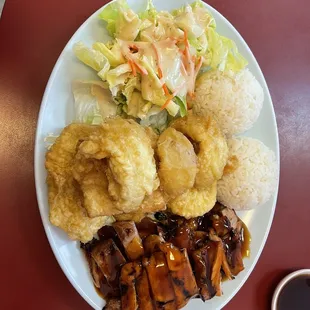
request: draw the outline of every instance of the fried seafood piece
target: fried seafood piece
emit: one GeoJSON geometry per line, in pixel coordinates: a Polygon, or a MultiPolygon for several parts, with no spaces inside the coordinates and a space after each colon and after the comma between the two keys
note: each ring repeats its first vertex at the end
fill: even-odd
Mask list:
{"type": "Polygon", "coordinates": [[[160,248],[165,254],[168,266],[169,271],[172,281],[174,289],[175,294],[175,298],[177,309],[184,307],[192,297],[198,294],[198,288],[196,282],[189,259],[187,253],[186,249],[180,249],[176,247],[171,243],[164,243],[160,244],[160,248]]]}
{"type": "Polygon", "coordinates": [[[175,197],[183,193],[194,186],[197,170],[197,157],[195,153],[194,148],[190,141],[181,133],[172,128],[167,128],[160,136],[157,143],[156,153],[159,160],[159,168],[158,173],[163,190],[171,197],[175,197]]]}
{"type": "Polygon", "coordinates": [[[108,191],[117,206],[117,209],[122,209],[126,213],[135,211],[140,206],[146,195],[151,195],[152,192],[157,189],[159,185],[159,181],[157,177],[156,167],[151,140],[145,131],[144,128],[132,120],[127,120],[118,118],[108,119],[100,128],[99,133],[94,134],[89,136],[88,140],[81,143],[79,147],[79,152],[87,158],[98,159],[106,159],[107,163],[107,168],[106,173],[108,180],[108,191]]]}
{"type": "Polygon", "coordinates": [[[132,221],[124,221],[122,222],[116,222],[112,225],[117,233],[117,234],[123,245],[127,255],[130,260],[135,260],[144,255],[144,251],[141,238],[140,237],[134,222],[132,221]]]}
{"type": "Polygon", "coordinates": [[[93,258],[100,269],[106,280],[108,285],[115,291],[114,295],[117,296],[119,295],[119,275],[122,265],[126,263],[126,261],[124,257],[112,239],[110,239],[101,242],[95,246],[91,253],[92,258],[93,258]]]}
{"type": "Polygon", "coordinates": [[[192,142],[196,151],[198,160],[198,170],[195,181],[195,187],[198,189],[205,189],[211,186],[216,181],[222,177],[224,169],[228,159],[228,148],[226,140],[217,123],[211,116],[198,116],[189,112],[187,116],[176,120],[171,125],[171,127],[187,136],[192,142]]]}
{"type": "Polygon", "coordinates": [[[214,182],[210,188],[199,190],[195,188],[190,189],[181,195],[173,199],[168,202],[168,207],[172,213],[185,217],[187,219],[197,217],[203,215],[212,209],[216,202],[216,196],[217,182],[214,182]]]}
{"type": "Polygon", "coordinates": [[[76,179],[79,184],[83,194],[84,200],[84,206],[87,211],[89,217],[93,218],[99,216],[110,216],[120,214],[123,212],[121,209],[117,209],[118,206],[114,202],[109,194],[108,189],[108,180],[106,174],[106,164],[103,160],[87,159],[79,154],[76,154],[75,161],[72,170],[73,177],[76,179]]]}
{"type": "Polygon", "coordinates": [[[122,266],[120,277],[121,300],[121,303],[122,309],[130,310],[134,310],[138,309],[138,302],[136,288],[135,283],[138,277],[141,276],[142,272],[142,267],[141,263],[135,262],[130,262],[122,266]]]}
{"type": "Polygon", "coordinates": [[[48,194],[48,199],[50,207],[50,220],[52,224],[62,229],[68,234],[71,239],[86,242],[91,240],[98,229],[105,225],[110,223],[112,218],[104,216],[97,217],[93,219],[89,217],[83,206],[84,202],[83,195],[79,185],[73,178],[72,173],[72,167],[75,161],[78,146],[81,142],[88,138],[89,135],[97,132],[99,127],[81,124],[71,124],[65,128],[47,153],[45,164],[48,174],[47,178],[48,194]]]}
{"type": "Polygon", "coordinates": [[[117,221],[133,221],[137,223],[139,223],[147,214],[151,214],[156,212],[158,211],[162,211],[166,209],[166,202],[162,193],[161,190],[158,189],[155,191],[150,195],[146,196],[138,210],[130,213],[125,213],[118,215],[115,216],[115,217],[117,221]]]}
{"type": "Polygon", "coordinates": [[[160,252],[154,252],[151,257],[143,257],[143,265],[146,269],[150,283],[153,298],[155,305],[155,309],[176,310],[177,308],[175,300],[175,295],[173,286],[172,282],[170,278],[169,271],[164,253],[160,252]]]}
{"type": "Polygon", "coordinates": [[[112,223],[114,219],[110,217],[104,216],[93,218],[88,217],[88,215],[83,205],[83,195],[76,181],[71,178],[68,179],[63,183],[57,185],[55,179],[50,173],[47,178],[48,192],[48,198],[50,209],[49,219],[51,223],[65,231],[72,240],[79,240],[84,243],[85,243],[93,239],[93,237],[102,226],[112,223]]]}

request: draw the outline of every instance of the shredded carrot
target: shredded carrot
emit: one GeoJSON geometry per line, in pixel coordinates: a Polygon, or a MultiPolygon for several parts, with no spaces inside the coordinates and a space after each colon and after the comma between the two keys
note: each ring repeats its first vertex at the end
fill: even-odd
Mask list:
{"type": "Polygon", "coordinates": [[[169,95],[167,100],[163,106],[162,105],[161,110],[164,110],[169,104],[173,98],[174,96],[173,95],[169,95]]]}
{"type": "Polygon", "coordinates": [[[162,86],[166,96],[169,96],[170,94],[170,93],[166,84],[164,82],[163,86],[162,86]]]}
{"type": "Polygon", "coordinates": [[[136,68],[141,74],[142,75],[148,75],[148,73],[146,69],[141,66],[134,60],[132,60],[133,62],[133,64],[136,68]]]}
{"type": "Polygon", "coordinates": [[[186,30],[184,30],[184,43],[187,48],[191,47],[189,46],[188,35],[186,30]]]}
{"type": "Polygon", "coordinates": [[[128,64],[130,65],[133,75],[136,76],[137,75],[136,68],[132,60],[130,59],[128,59],[128,64]]]}

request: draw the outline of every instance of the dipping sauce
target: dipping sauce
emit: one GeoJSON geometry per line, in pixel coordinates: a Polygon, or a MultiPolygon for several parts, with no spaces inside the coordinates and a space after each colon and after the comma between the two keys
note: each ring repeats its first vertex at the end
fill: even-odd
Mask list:
{"type": "Polygon", "coordinates": [[[283,288],[278,298],[277,306],[277,310],[310,310],[310,275],[302,275],[298,276],[287,283],[283,288]]]}

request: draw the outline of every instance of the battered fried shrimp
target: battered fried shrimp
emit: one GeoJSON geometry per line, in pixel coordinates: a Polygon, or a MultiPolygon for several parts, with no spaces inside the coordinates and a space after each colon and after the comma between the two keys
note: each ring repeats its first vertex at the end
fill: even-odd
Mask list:
{"type": "Polygon", "coordinates": [[[83,140],[87,139],[89,135],[96,132],[99,127],[80,124],[72,124],[66,127],[46,155],[46,167],[48,174],[47,180],[48,190],[48,197],[50,208],[50,219],[51,223],[67,232],[70,238],[81,241],[85,243],[91,240],[98,229],[112,221],[113,218],[102,216],[94,218],[90,218],[83,206],[84,202],[83,194],[77,181],[73,179],[72,168],[74,164],[78,146],[83,140]]]}
{"type": "Polygon", "coordinates": [[[137,211],[129,213],[124,213],[119,215],[115,215],[115,219],[118,221],[133,221],[137,223],[141,221],[148,214],[156,212],[165,210],[166,208],[166,203],[162,193],[159,189],[155,191],[149,196],[146,196],[141,205],[138,209],[137,211]]]}
{"type": "Polygon", "coordinates": [[[217,182],[214,182],[212,186],[206,189],[199,190],[195,188],[190,189],[181,195],[176,198],[168,202],[168,207],[173,213],[184,217],[188,219],[204,215],[206,213],[212,209],[216,202],[217,186],[217,182]]]}
{"type": "Polygon", "coordinates": [[[78,154],[75,161],[72,171],[74,177],[78,182],[81,188],[83,194],[84,202],[84,206],[87,211],[89,217],[93,218],[99,216],[109,216],[121,214],[123,210],[117,209],[117,204],[116,206],[111,198],[108,191],[108,180],[106,174],[106,165],[103,160],[86,159],[78,154]]]}
{"type": "Polygon", "coordinates": [[[83,206],[83,196],[77,183],[72,178],[68,180],[60,187],[55,183],[54,178],[48,174],[47,183],[49,191],[48,197],[50,208],[50,220],[52,224],[64,230],[72,240],[79,240],[84,243],[89,242],[102,226],[110,224],[114,219],[106,216],[102,216],[94,218],[89,218],[86,211],[83,206]]]}
{"type": "Polygon", "coordinates": [[[194,184],[197,172],[197,158],[193,146],[189,140],[181,133],[172,128],[167,128],[160,136],[158,140],[156,153],[159,159],[159,168],[158,173],[163,190],[171,197],[175,197],[183,193],[194,186],[194,184]]]}
{"type": "Polygon", "coordinates": [[[48,172],[50,174],[54,177],[57,184],[59,185],[67,180],[67,178],[71,176],[72,172],[72,166],[75,160],[75,156],[77,152],[78,145],[84,140],[85,140],[92,134],[98,131],[99,126],[94,126],[83,124],[71,124],[64,128],[60,136],[56,140],[47,153],[46,158],[45,165],[48,172]]]}
{"type": "Polygon", "coordinates": [[[178,119],[171,124],[172,127],[186,135],[193,143],[198,159],[198,170],[195,182],[195,188],[200,189],[205,189],[211,186],[216,181],[222,177],[224,168],[228,159],[228,149],[226,140],[215,120],[210,116],[196,116],[190,112],[186,117],[178,119]]]}
{"type": "Polygon", "coordinates": [[[133,212],[140,206],[146,195],[149,195],[159,187],[159,181],[157,177],[156,168],[154,157],[154,151],[151,145],[151,141],[149,137],[141,126],[133,121],[119,118],[108,119],[99,130],[99,133],[90,135],[88,140],[81,143],[78,151],[87,158],[96,159],[107,159],[107,169],[106,173],[108,180],[108,191],[116,206],[124,212],[133,212]]]}

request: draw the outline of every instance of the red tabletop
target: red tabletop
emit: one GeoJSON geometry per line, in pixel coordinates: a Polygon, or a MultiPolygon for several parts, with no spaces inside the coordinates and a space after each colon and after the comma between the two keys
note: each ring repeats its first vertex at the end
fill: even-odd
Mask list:
{"type": "MultiPolygon", "coordinates": [[[[71,309],[85,310],[90,308],[69,283],[56,262],[45,235],[38,210],[34,184],[33,163],[34,138],[38,113],[44,89],[52,69],[63,47],[81,23],[107,1],[96,0],[43,0],[7,0],[0,21],[0,198],[1,265],[0,282],[1,288],[0,309],[63,310],[71,309]]],[[[274,288],[282,277],[294,270],[301,268],[310,268],[310,247],[309,243],[310,227],[310,39],[310,0],[262,0],[258,1],[236,0],[209,0],[211,4],[232,22],[247,42],[254,53],[263,71],[270,89],[277,116],[281,146],[281,174],[279,198],[275,217],[267,244],[255,269],[244,286],[225,309],[229,310],[238,309],[256,310],[269,309],[274,288]]]]}

